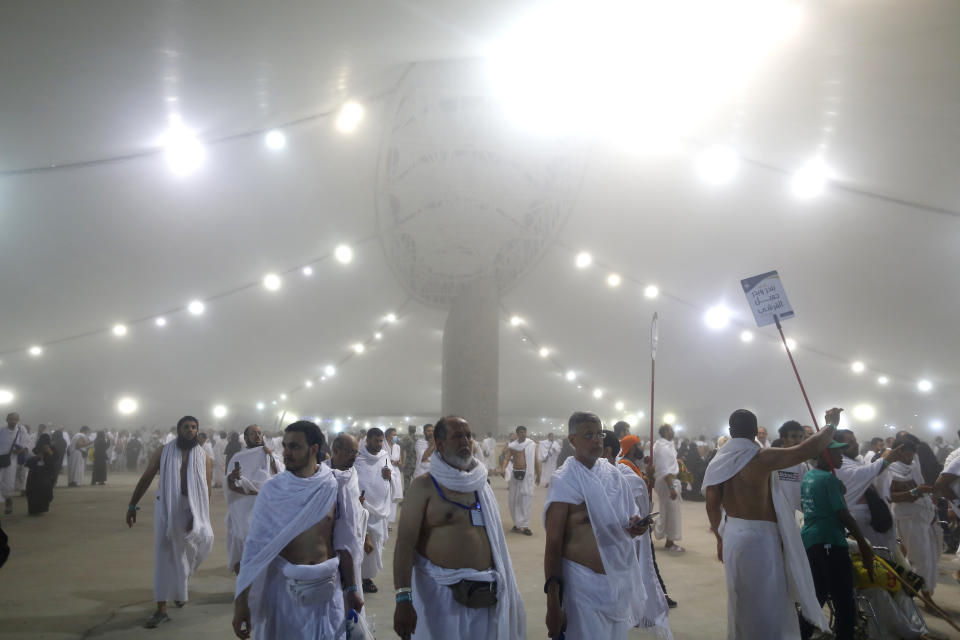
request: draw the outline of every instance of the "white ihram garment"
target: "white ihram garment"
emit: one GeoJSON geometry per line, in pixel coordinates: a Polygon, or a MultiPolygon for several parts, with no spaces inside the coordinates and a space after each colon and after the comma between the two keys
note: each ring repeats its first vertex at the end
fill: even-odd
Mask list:
{"type": "Polygon", "coordinates": [[[522,529],[529,528],[531,506],[535,481],[535,471],[536,443],[527,437],[522,444],[517,441],[511,442],[508,446],[510,450],[524,452],[526,467],[524,478],[519,481],[515,476],[515,470],[507,468],[507,478],[509,493],[509,506],[514,526],[522,529]]]}
{"type": "MultiPolygon", "coordinates": [[[[800,632],[794,603],[799,603],[804,618],[826,632],[828,625],[817,599],[809,564],[792,508],[788,505],[775,473],[771,475],[770,493],[777,518],[776,523],[727,517],[723,533],[723,554],[726,577],[728,606],[728,640],[752,640],[762,638],[800,638],[800,632]]],[[[702,485],[704,493],[709,486],[721,485],[741,471],[760,450],[759,444],[745,438],[732,438],[719,449],[707,468],[702,485]]]]}
{"type": "Polygon", "coordinates": [[[159,484],[154,510],[154,600],[159,601],[188,601],[188,578],[194,573],[213,546],[214,536],[210,521],[208,488],[206,474],[206,455],[200,446],[193,446],[188,452],[187,473],[187,496],[182,495],[181,478],[182,451],[174,440],[163,447],[159,466],[159,484]]]}
{"type": "MultiPolygon", "coordinates": [[[[672,640],[673,636],[669,626],[668,616],[669,610],[664,592],[656,575],[652,552],[649,528],[646,533],[634,539],[641,568],[644,588],[647,596],[643,604],[644,615],[639,627],[655,627],[654,635],[661,640],[672,640]]],[[[650,512],[650,503],[647,485],[643,478],[627,465],[621,462],[616,467],[623,474],[634,498],[640,517],[646,517],[650,512]]]]}
{"type": "Polygon", "coordinates": [[[225,468],[226,459],[225,452],[228,441],[226,438],[220,438],[214,445],[214,453],[213,457],[214,463],[214,469],[213,476],[215,485],[221,484],[227,472],[225,468]]]}
{"type": "Polygon", "coordinates": [[[497,448],[497,444],[495,439],[491,437],[488,437],[483,439],[481,446],[484,450],[485,457],[484,461],[489,472],[490,471],[495,471],[497,467],[497,457],[496,452],[497,448]]]}
{"type": "Polygon", "coordinates": [[[655,523],[654,534],[655,538],[659,540],[665,538],[672,541],[682,541],[681,502],[681,483],[676,477],[679,473],[679,464],[677,460],[677,452],[673,442],[661,437],[654,443],[653,452],[653,459],[655,470],[655,481],[654,488],[657,499],[657,506],[660,514],[655,523]],[[671,475],[675,478],[671,484],[666,481],[666,475],[671,475]],[[671,498],[670,492],[671,488],[675,489],[677,498],[671,498]]]}
{"type": "Polygon", "coordinates": [[[425,439],[422,438],[415,441],[416,464],[413,477],[418,477],[430,472],[430,463],[429,458],[426,462],[422,461],[423,456],[429,446],[425,439]]]}
{"type": "MultiPolygon", "coordinates": [[[[251,514],[256,500],[256,495],[243,495],[230,490],[226,476],[222,479],[223,489],[227,505],[226,519],[228,564],[231,569],[239,563],[242,557],[244,541],[249,530],[251,514]]],[[[274,454],[268,455],[262,446],[240,450],[232,458],[232,464],[240,464],[241,478],[237,484],[247,492],[258,493],[265,482],[275,475],[270,464],[272,459],[279,473],[284,471],[283,462],[274,454]]]]}
{"type": "MultiPolygon", "coordinates": [[[[331,469],[338,483],[337,512],[333,536],[335,550],[350,553],[354,566],[355,586],[361,587],[361,567],[364,556],[363,545],[366,533],[368,518],[368,513],[359,502],[360,491],[355,467],[344,470],[331,469]]],[[[329,467],[329,459],[323,463],[329,467]]]]}
{"type": "Polygon", "coordinates": [[[541,464],[541,478],[540,487],[549,485],[550,480],[557,467],[557,462],[561,448],[561,443],[556,440],[552,442],[548,440],[544,440],[539,443],[539,450],[538,454],[541,464]]]}
{"type": "Polygon", "coordinates": [[[487,482],[487,469],[479,462],[468,471],[459,470],[447,464],[437,452],[431,456],[431,476],[441,488],[460,493],[476,493],[479,499],[483,522],[490,545],[492,566],[484,571],[442,568],[417,554],[415,558],[412,584],[414,605],[418,618],[415,640],[445,640],[459,638],[466,640],[521,640],[526,638],[526,618],[522,600],[519,593],[494,492],[487,482]],[[497,583],[497,604],[487,608],[468,608],[456,602],[448,585],[455,584],[464,579],[497,583]]]}
{"type": "Polygon", "coordinates": [[[371,454],[364,444],[360,449],[354,466],[357,473],[359,488],[364,495],[363,507],[368,513],[367,533],[374,548],[372,552],[363,556],[362,568],[362,579],[373,579],[383,569],[382,554],[384,545],[388,537],[388,520],[391,501],[391,481],[382,478],[382,471],[388,464],[388,454],[382,447],[377,454],[371,454]]]}
{"type": "Polygon", "coordinates": [[[13,498],[16,494],[15,490],[17,470],[17,454],[11,454],[12,449],[13,446],[22,447],[27,446],[27,436],[26,431],[20,424],[13,429],[6,426],[0,427],[0,454],[5,455],[10,454],[10,466],[0,469],[0,499],[13,498]]]}
{"type": "Polygon", "coordinates": [[[646,599],[657,595],[647,593],[635,542],[626,531],[631,516],[639,515],[639,510],[625,477],[605,459],[598,459],[590,470],[571,455],[555,473],[547,494],[544,510],[544,523],[550,504],[560,502],[574,505],[585,504],[601,558],[605,574],[598,574],[580,564],[563,559],[564,596],[563,605],[567,621],[566,640],[600,639],[609,640],[625,640],[629,629],[644,623],[646,616],[646,599]]]}
{"type": "Polygon", "coordinates": [[[334,557],[318,565],[292,565],[278,555],[295,537],[334,512],[339,490],[338,482],[330,468],[320,464],[315,474],[308,478],[301,478],[288,471],[275,476],[264,484],[255,504],[235,590],[235,598],[249,587],[248,600],[253,628],[253,637],[259,640],[331,640],[343,638],[345,623],[344,601],[338,576],[339,558],[334,557]]]}
{"type": "Polygon", "coordinates": [[[398,504],[403,500],[403,480],[402,471],[400,467],[401,449],[399,443],[390,443],[383,446],[388,450],[390,458],[391,478],[390,482],[392,494],[388,521],[391,525],[397,521],[397,510],[398,504]]]}
{"type": "MultiPolygon", "coordinates": [[[[939,558],[942,548],[942,530],[937,522],[935,507],[929,495],[923,495],[913,502],[897,502],[891,504],[891,510],[896,523],[897,531],[907,551],[907,557],[915,572],[924,578],[926,590],[933,594],[937,583],[939,558]]],[[[924,484],[918,461],[914,459],[912,466],[897,462],[890,464],[883,480],[883,495],[889,498],[890,486],[893,481],[904,482],[914,481],[917,486],[924,484]]]]}
{"type": "Polygon", "coordinates": [[[863,498],[867,489],[877,483],[883,481],[883,477],[877,478],[884,466],[882,459],[878,458],[872,462],[864,463],[843,456],[841,467],[835,470],[837,478],[841,480],[846,490],[844,497],[851,514],[857,522],[864,536],[872,545],[887,548],[891,553],[895,553],[897,546],[897,530],[894,523],[887,531],[880,533],[871,526],[871,517],[868,505],[863,498]]]}
{"type": "Polygon", "coordinates": [[[73,437],[68,448],[68,482],[82,486],[84,483],[84,478],[87,450],[90,443],[85,434],[81,433],[77,433],[73,437]],[[79,446],[82,439],[86,444],[79,446]]]}

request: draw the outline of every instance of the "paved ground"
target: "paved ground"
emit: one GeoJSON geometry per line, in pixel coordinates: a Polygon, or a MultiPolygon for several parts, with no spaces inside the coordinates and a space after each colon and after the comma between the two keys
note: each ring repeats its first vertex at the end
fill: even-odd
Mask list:
{"type": "MultiPolygon", "coordinates": [[[[124,523],[124,512],[136,478],[128,473],[111,474],[108,486],[58,489],[50,513],[38,518],[27,517],[25,499],[16,499],[16,515],[3,518],[13,552],[0,574],[0,639],[46,639],[101,638],[123,640],[145,638],[231,638],[233,575],[227,570],[223,520],[226,508],[222,494],[215,493],[212,510],[216,540],[214,551],[191,582],[191,601],[182,609],[170,609],[173,621],[156,630],[143,630],[140,625],[152,611],[152,509],[141,510],[139,523],[130,531],[124,523]]],[[[702,503],[684,503],[683,509],[686,555],[676,556],[662,552],[657,556],[670,593],[681,605],[671,613],[671,624],[676,640],[716,639],[725,637],[725,592],[722,567],[714,558],[715,546],[709,533],[702,503]]],[[[528,637],[546,639],[542,565],[544,534],[539,524],[545,490],[537,490],[534,500],[533,537],[506,534],[528,616],[528,637]]],[[[392,545],[388,544],[385,573],[376,581],[386,589],[367,597],[369,612],[374,614],[379,638],[396,638],[392,631],[392,545]]],[[[952,560],[945,556],[941,566],[941,584],[936,591],[937,601],[960,621],[960,587],[951,579],[952,560]]],[[[507,498],[505,482],[496,478],[494,484],[507,526],[512,524],[506,511],[507,498]]],[[[942,638],[959,637],[941,620],[927,617],[932,629],[942,638]]],[[[647,635],[634,630],[630,638],[643,638],[647,635]]],[[[142,503],[150,508],[153,490],[142,503]]]]}

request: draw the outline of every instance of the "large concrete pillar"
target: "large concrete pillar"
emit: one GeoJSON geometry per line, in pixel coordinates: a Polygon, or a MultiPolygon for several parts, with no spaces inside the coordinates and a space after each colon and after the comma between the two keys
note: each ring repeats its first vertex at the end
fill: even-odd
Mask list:
{"type": "Polygon", "coordinates": [[[456,414],[464,416],[470,423],[474,434],[498,431],[499,351],[500,311],[497,283],[493,277],[484,277],[467,284],[453,302],[445,324],[442,349],[442,396],[441,403],[443,415],[456,414]]]}

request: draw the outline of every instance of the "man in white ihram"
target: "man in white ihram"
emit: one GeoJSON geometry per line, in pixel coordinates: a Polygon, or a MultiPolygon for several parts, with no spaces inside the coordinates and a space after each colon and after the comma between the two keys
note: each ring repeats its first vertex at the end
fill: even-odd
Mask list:
{"type": "Polygon", "coordinates": [[[20,424],[20,414],[11,411],[6,417],[6,427],[0,427],[0,455],[7,456],[3,460],[8,464],[0,469],[0,495],[4,502],[4,515],[13,513],[13,498],[15,494],[15,487],[17,468],[17,455],[28,446],[27,434],[25,429],[20,424]]]}
{"type": "Polygon", "coordinates": [[[541,469],[539,486],[544,487],[548,487],[551,478],[557,467],[557,462],[561,448],[561,443],[555,439],[554,432],[549,432],[546,440],[542,440],[539,444],[539,449],[538,453],[541,469]]]}
{"type": "Polygon", "coordinates": [[[527,431],[525,426],[517,426],[516,431],[517,439],[508,444],[507,453],[504,459],[504,467],[501,471],[501,475],[507,479],[509,492],[509,506],[514,525],[512,531],[522,533],[529,536],[532,532],[529,527],[530,519],[530,512],[535,483],[539,483],[541,470],[539,461],[536,455],[537,444],[526,437],[527,431]],[[530,471],[535,471],[535,476],[530,471]]]}
{"type": "Polygon", "coordinates": [[[654,443],[653,454],[654,474],[655,480],[654,487],[660,516],[655,522],[654,535],[657,540],[666,538],[665,548],[668,552],[681,553],[686,550],[676,543],[682,539],[681,526],[681,484],[678,478],[679,468],[677,453],[673,440],[675,435],[671,425],[665,424],[659,427],[659,439],[654,443]]]}
{"type": "Polygon", "coordinates": [[[461,417],[449,416],[437,421],[435,428],[437,451],[432,455],[430,475],[415,478],[408,489],[400,517],[394,560],[395,609],[393,630],[404,640],[521,640],[526,638],[525,613],[516,582],[494,493],[487,480],[487,469],[472,456],[470,425],[461,417]]]}
{"type": "Polygon", "coordinates": [[[249,425],[243,434],[246,448],[236,453],[231,459],[232,470],[226,475],[224,489],[228,509],[226,517],[228,565],[237,575],[242,557],[244,541],[249,530],[250,518],[257,495],[266,481],[283,471],[282,462],[277,460],[277,455],[263,444],[262,430],[256,425],[249,425]]]}
{"type": "Polygon", "coordinates": [[[391,500],[388,521],[388,531],[397,520],[397,509],[403,498],[403,481],[402,470],[403,456],[396,429],[392,427],[385,430],[384,447],[388,454],[391,472],[390,478],[391,488],[391,500]]]}
{"type": "Polygon", "coordinates": [[[89,438],[89,426],[82,426],[79,432],[73,436],[67,450],[68,460],[68,487],[84,486],[84,479],[85,467],[87,456],[87,451],[92,442],[89,438]]]}
{"type": "MultiPolygon", "coordinates": [[[[318,462],[324,438],[316,423],[300,421],[287,426],[283,438],[285,471],[264,484],[255,504],[235,590],[233,629],[238,638],[248,638],[252,635],[258,640],[338,640],[344,637],[346,607],[359,612],[363,605],[355,584],[354,563],[347,549],[354,541],[335,540],[335,524],[337,517],[338,481],[329,467],[318,462]]],[[[349,535],[352,527],[342,529],[349,535]]]]}
{"type": "Polygon", "coordinates": [[[778,475],[774,471],[792,466],[815,455],[831,442],[841,409],[828,410],[824,429],[798,446],[783,448],[763,448],[756,442],[757,418],[752,412],[741,408],[730,415],[729,422],[731,439],[722,446],[708,466],[702,483],[708,517],[717,542],[717,554],[725,569],[727,592],[727,640],[799,640],[801,635],[796,603],[800,604],[803,619],[825,631],[829,629],[817,596],[810,567],[793,511],[779,487],[778,475]]]}
{"type": "Polygon", "coordinates": [[[156,451],[151,458],[133,493],[126,515],[126,524],[131,528],[136,521],[137,504],[149,488],[154,476],[159,475],[159,485],[154,507],[154,580],[153,587],[157,610],[145,625],[149,629],[170,621],[165,604],[172,599],[179,608],[188,600],[188,581],[212,548],[214,537],[209,514],[209,503],[213,463],[198,444],[198,419],[186,415],[178,421],[176,438],[156,451]]]}
{"type": "Polygon", "coordinates": [[[425,424],[423,427],[423,438],[416,440],[415,444],[416,462],[414,477],[418,477],[425,474],[429,473],[430,467],[430,460],[435,449],[435,444],[433,440],[433,425],[425,424]]]}
{"type": "Polygon", "coordinates": [[[492,437],[492,432],[488,432],[486,437],[482,440],[481,444],[484,454],[483,462],[486,466],[489,473],[497,470],[497,462],[496,455],[497,445],[496,440],[492,437]]]}
{"type": "Polygon", "coordinates": [[[383,567],[382,558],[383,548],[388,536],[388,520],[392,494],[391,483],[392,472],[389,466],[389,457],[383,446],[384,433],[378,428],[374,427],[367,431],[365,442],[360,446],[359,453],[354,464],[361,493],[364,497],[363,506],[368,513],[367,534],[373,547],[371,551],[365,554],[362,564],[363,592],[375,594],[378,590],[373,580],[383,567]]]}

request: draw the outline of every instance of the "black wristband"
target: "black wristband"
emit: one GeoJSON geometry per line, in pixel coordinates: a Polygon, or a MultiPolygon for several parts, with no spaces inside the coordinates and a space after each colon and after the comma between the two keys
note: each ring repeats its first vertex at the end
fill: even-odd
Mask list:
{"type": "Polygon", "coordinates": [[[561,607],[563,603],[564,584],[562,577],[556,575],[552,575],[545,581],[544,588],[544,593],[548,594],[550,585],[552,582],[556,582],[558,586],[558,597],[561,607]]]}

